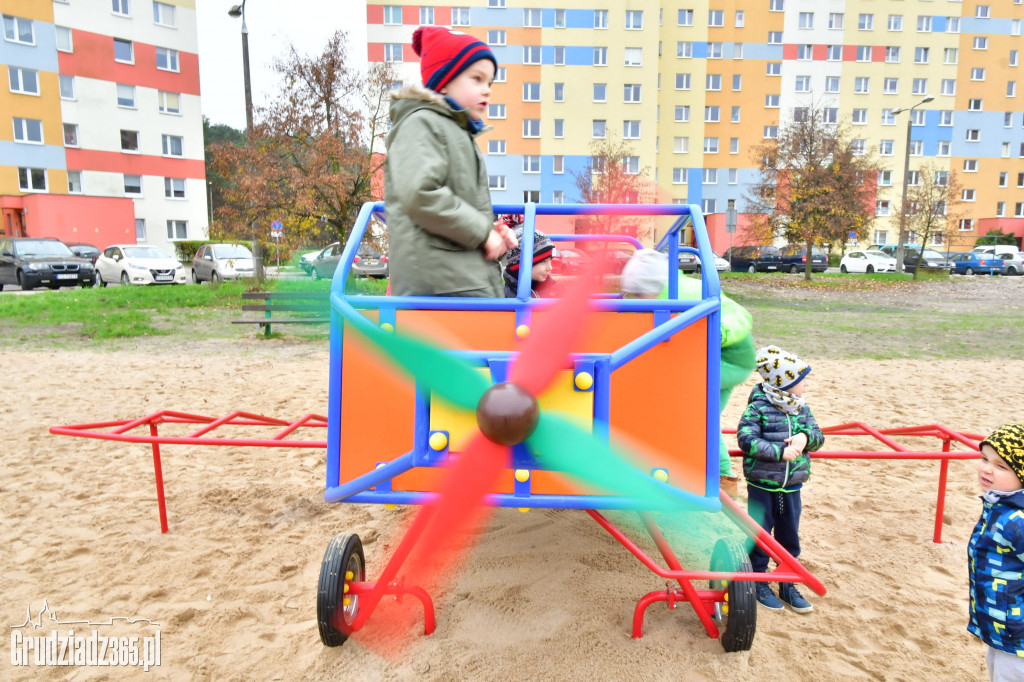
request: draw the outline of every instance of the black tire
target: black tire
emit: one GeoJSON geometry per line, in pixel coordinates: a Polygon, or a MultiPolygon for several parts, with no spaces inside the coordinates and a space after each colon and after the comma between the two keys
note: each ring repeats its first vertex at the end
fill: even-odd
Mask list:
{"type": "Polygon", "coordinates": [[[26,283],[23,275],[22,271],[19,270],[16,275],[18,284],[23,291],[28,291],[34,289],[36,285],[26,283]]]}
{"type": "Polygon", "coordinates": [[[965,270],[965,275],[969,276],[974,275],[974,272],[972,268],[968,266],[965,270]]]}
{"type": "Polygon", "coordinates": [[[794,264],[790,266],[790,274],[798,274],[799,272],[799,268],[794,264]]]}
{"type": "Polygon", "coordinates": [[[96,273],[96,280],[95,282],[96,286],[101,288],[107,286],[107,284],[102,278],[100,271],[97,268],[96,273]]]}
{"type": "Polygon", "coordinates": [[[321,278],[320,274],[316,268],[317,267],[312,267],[310,271],[310,275],[313,281],[319,281],[321,278]]]}
{"type": "Polygon", "coordinates": [[[198,284],[201,282],[199,278],[195,269],[192,269],[191,274],[192,272],[192,279],[193,283],[198,284]]]}
{"type": "MultiPolygon", "coordinates": [[[[715,619],[720,631],[720,641],[726,652],[745,651],[751,648],[756,630],[757,605],[755,583],[750,581],[721,581],[711,580],[710,585],[711,589],[725,589],[727,602],[715,604],[715,619]]],[[[752,570],[747,552],[744,551],[742,543],[732,538],[721,538],[714,545],[710,566],[712,572],[748,572],[752,570]]]]}
{"type": "Polygon", "coordinates": [[[342,646],[351,634],[350,625],[357,615],[359,606],[359,596],[351,596],[349,606],[344,604],[345,595],[344,588],[348,572],[352,574],[352,581],[365,582],[365,560],[361,540],[356,533],[339,533],[332,538],[326,550],[322,561],[317,593],[317,617],[320,639],[325,646],[332,647],[342,646]],[[341,608],[340,619],[333,618],[341,608]]]}
{"type": "Polygon", "coordinates": [[[841,267],[840,269],[842,274],[848,274],[848,270],[846,265],[841,265],[841,267]]]}
{"type": "Polygon", "coordinates": [[[869,274],[873,274],[875,270],[874,269],[873,265],[869,264],[866,269],[866,273],[869,274]]]}
{"type": "Polygon", "coordinates": [[[212,284],[219,284],[221,280],[219,274],[215,269],[211,274],[211,278],[210,280],[212,284]]]}
{"type": "Polygon", "coordinates": [[[695,270],[695,274],[701,275],[702,273],[702,269],[701,265],[697,265],[695,270]]]}
{"type": "Polygon", "coordinates": [[[130,286],[131,284],[130,279],[126,271],[122,271],[120,278],[120,284],[123,286],[130,286]]]}
{"type": "Polygon", "coordinates": [[[747,271],[752,274],[757,272],[757,268],[754,264],[750,264],[748,267],[747,271]]]}

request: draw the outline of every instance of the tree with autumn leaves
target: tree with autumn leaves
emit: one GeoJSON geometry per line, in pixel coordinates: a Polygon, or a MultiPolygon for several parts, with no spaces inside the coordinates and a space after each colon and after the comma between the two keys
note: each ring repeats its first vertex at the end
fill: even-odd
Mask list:
{"type": "MultiPolygon", "coordinates": [[[[778,136],[755,147],[752,154],[760,168],[760,177],[748,192],[748,210],[753,216],[747,235],[765,243],[771,243],[776,236],[784,236],[792,243],[802,243],[810,254],[813,247],[828,244],[845,245],[849,233],[864,234],[873,221],[878,165],[853,140],[843,124],[826,122],[822,108],[810,107],[800,110],[793,120],[780,128],[778,136]]],[[[811,259],[807,258],[804,278],[811,280],[811,259]]]]}
{"type": "MultiPolygon", "coordinates": [[[[906,204],[900,206],[895,218],[898,226],[901,215],[904,220],[903,230],[912,236],[911,241],[920,241],[922,254],[937,235],[943,244],[951,244],[959,235],[959,224],[965,214],[961,200],[962,187],[956,172],[933,164],[929,164],[922,167],[906,180],[909,184],[907,189],[906,204]]],[[[922,258],[918,258],[914,268],[913,277],[917,279],[922,258]]]]}
{"type": "Polygon", "coordinates": [[[396,77],[388,64],[374,64],[366,75],[351,67],[347,35],[339,30],[329,39],[320,55],[303,56],[292,45],[286,55],[275,62],[274,68],[281,77],[280,92],[264,107],[256,107],[253,128],[242,145],[224,141],[210,148],[212,171],[226,179],[210,236],[219,239],[248,240],[255,234],[262,241],[268,240],[270,221],[279,220],[284,224],[284,239],[292,246],[338,240],[344,242],[363,203],[382,196],[380,173],[385,158],[374,149],[374,142],[383,138],[388,124],[388,94],[396,77]]]}

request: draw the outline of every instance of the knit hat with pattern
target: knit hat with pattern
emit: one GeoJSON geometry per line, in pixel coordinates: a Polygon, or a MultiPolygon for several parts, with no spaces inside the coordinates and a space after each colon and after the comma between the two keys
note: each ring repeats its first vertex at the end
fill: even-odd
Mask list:
{"type": "MultiPolygon", "coordinates": [[[[521,247],[523,240],[523,226],[514,227],[514,233],[519,246],[508,250],[502,258],[501,261],[507,271],[511,273],[517,273],[519,269],[521,256],[521,247]]],[[[533,255],[533,264],[553,256],[554,245],[550,238],[544,233],[539,230],[535,230],[533,255]]]]}
{"type": "Polygon", "coordinates": [[[438,92],[473,63],[482,59],[490,59],[497,70],[497,62],[494,54],[487,45],[470,35],[438,26],[422,26],[413,31],[412,48],[421,59],[421,75],[424,86],[438,92]]]}
{"type": "Polygon", "coordinates": [[[756,368],[765,384],[771,387],[786,391],[795,386],[811,371],[811,366],[793,354],[788,353],[776,346],[772,345],[756,351],[756,368]]]}
{"type": "Polygon", "coordinates": [[[979,448],[983,445],[990,445],[996,452],[1013,470],[1021,481],[1024,482],[1024,423],[1018,424],[1008,424],[998,428],[979,444],[979,448]]]}

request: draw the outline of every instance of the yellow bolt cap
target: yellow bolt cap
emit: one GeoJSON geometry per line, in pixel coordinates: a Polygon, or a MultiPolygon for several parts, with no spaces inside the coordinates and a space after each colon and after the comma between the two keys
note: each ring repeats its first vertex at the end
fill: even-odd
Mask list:
{"type": "Polygon", "coordinates": [[[386,323],[384,323],[380,325],[381,329],[385,331],[385,332],[392,333],[394,332],[394,326],[390,323],[384,322],[386,323]]]}
{"type": "Polygon", "coordinates": [[[430,435],[428,442],[432,450],[439,451],[443,450],[448,444],[448,439],[446,434],[442,432],[435,432],[430,435]]]}
{"type": "Polygon", "coordinates": [[[522,513],[526,513],[529,512],[529,508],[521,507],[517,509],[522,513]]]}
{"type": "Polygon", "coordinates": [[[530,326],[523,324],[517,326],[515,330],[517,338],[522,339],[527,337],[530,333],[530,326]]]}
{"type": "Polygon", "coordinates": [[[347,594],[350,590],[350,586],[347,584],[346,583],[343,587],[343,592],[347,594]]]}
{"type": "Polygon", "coordinates": [[[354,573],[351,571],[346,571],[345,575],[345,579],[348,580],[352,580],[354,577],[354,573]]]}
{"type": "Polygon", "coordinates": [[[653,472],[653,477],[657,480],[661,482],[667,482],[669,478],[667,470],[662,469],[658,469],[653,472]]]}
{"type": "Polygon", "coordinates": [[[580,372],[575,375],[575,384],[578,389],[583,390],[589,390],[593,385],[593,376],[587,372],[580,372]]]}
{"type": "Polygon", "coordinates": [[[525,482],[530,479],[530,474],[529,470],[521,469],[517,469],[515,472],[515,479],[520,482],[525,482]]]}

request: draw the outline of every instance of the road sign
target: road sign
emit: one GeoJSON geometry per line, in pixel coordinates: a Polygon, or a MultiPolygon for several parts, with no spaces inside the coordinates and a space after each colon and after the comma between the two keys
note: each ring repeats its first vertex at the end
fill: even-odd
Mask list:
{"type": "Polygon", "coordinates": [[[734,207],[726,210],[726,233],[735,233],[737,230],[737,213],[734,207]]]}
{"type": "Polygon", "coordinates": [[[276,220],[271,222],[271,229],[272,233],[281,233],[283,228],[282,222],[276,220]]]}

